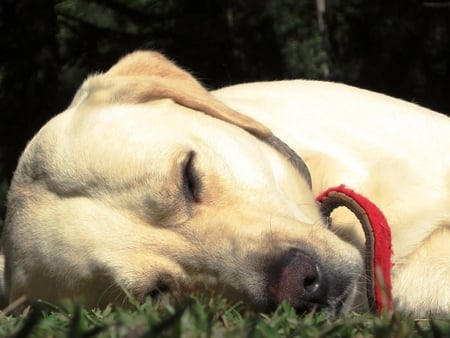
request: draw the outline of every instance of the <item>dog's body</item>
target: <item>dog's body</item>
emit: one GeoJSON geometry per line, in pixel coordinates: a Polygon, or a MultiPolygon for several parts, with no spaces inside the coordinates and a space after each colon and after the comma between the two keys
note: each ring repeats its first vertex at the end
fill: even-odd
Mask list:
{"type": "MultiPolygon", "coordinates": [[[[446,312],[450,311],[450,211],[450,156],[446,153],[450,148],[450,122],[448,118],[412,104],[375,93],[339,84],[310,81],[288,81],[284,82],[236,86],[219,91],[220,98],[230,106],[270,127],[274,133],[294,148],[304,159],[312,174],[314,196],[330,187],[344,183],[366,196],[380,208],[388,219],[392,231],[394,254],[393,285],[397,308],[423,314],[425,309],[434,307],[446,312]]],[[[342,211],[332,219],[334,227],[341,236],[354,243],[362,252],[364,238],[360,227],[350,214],[345,215],[342,211]]]]}
{"type": "Polygon", "coordinates": [[[303,80],[246,84],[207,93],[187,74],[154,53],[137,53],[129,56],[105,74],[88,79],[68,109],[49,122],[28,145],[18,166],[11,188],[3,244],[5,256],[5,292],[10,302],[21,296],[54,300],[63,297],[82,297],[88,306],[123,302],[122,289],[139,299],[162,289],[181,292],[213,287],[231,297],[243,298],[258,309],[266,310],[286,299],[300,310],[318,306],[332,316],[361,305],[358,279],[363,271],[364,240],[358,222],[343,209],[333,213],[332,232],[327,229],[314,198],[317,194],[334,185],[345,184],[369,198],[383,211],[391,227],[395,264],[392,271],[394,304],[398,310],[419,315],[450,313],[450,162],[450,122],[447,117],[406,102],[344,85],[303,80]],[[290,162],[264,141],[272,132],[302,156],[312,174],[312,189],[290,162]]]}

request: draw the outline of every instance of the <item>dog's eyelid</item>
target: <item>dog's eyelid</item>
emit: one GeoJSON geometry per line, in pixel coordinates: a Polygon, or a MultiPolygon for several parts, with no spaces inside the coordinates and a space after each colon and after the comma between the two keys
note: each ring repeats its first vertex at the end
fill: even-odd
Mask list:
{"type": "Polygon", "coordinates": [[[183,178],[183,191],[186,197],[191,201],[197,203],[201,202],[200,201],[201,187],[201,183],[200,178],[196,170],[195,165],[196,151],[189,151],[183,163],[182,180],[183,178]]]}

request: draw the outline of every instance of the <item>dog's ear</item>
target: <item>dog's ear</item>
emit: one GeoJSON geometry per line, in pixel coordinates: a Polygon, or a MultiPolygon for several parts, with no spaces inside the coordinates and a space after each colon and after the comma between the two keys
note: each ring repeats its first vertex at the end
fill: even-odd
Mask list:
{"type": "Polygon", "coordinates": [[[212,95],[191,75],[168,60],[161,54],[149,51],[137,51],[124,57],[106,73],[90,77],[83,85],[75,97],[71,106],[75,107],[88,100],[92,103],[141,103],[162,98],[169,98],[181,105],[197,110],[214,117],[238,126],[261,138],[266,138],[272,135],[269,129],[257,121],[230,108],[212,95]]]}

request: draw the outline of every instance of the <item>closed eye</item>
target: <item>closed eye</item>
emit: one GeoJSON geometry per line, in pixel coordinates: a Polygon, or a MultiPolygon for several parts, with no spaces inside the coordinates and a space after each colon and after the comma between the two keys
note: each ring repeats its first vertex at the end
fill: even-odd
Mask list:
{"type": "Polygon", "coordinates": [[[198,173],[195,168],[195,162],[196,154],[194,151],[190,151],[187,155],[185,160],[183,164],[183,190],[184,194],[188,200],[196,203],[200,203],[201,187],[201,181],[198,173]]]}

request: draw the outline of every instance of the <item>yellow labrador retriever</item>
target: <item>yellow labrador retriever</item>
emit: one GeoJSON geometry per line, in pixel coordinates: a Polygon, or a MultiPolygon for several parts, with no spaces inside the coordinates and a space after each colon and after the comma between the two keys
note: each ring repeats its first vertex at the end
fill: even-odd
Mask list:
{"type": "Polygon", "coordinates": [[[105,73],[89,77],[79,90],[70,107],[47,123],[27,146],[17,167],[8,197],[7,216],[2,241],[5,262],[3,292],[6,303],[25,295],[30,300],[41,298],[54,301],[65,297],[83,299],[87,307],[126,303],[127,293],[139,301],[162,292],[183,293],[198,290],[213,290],[233,299],[242,299],[258,310],[267,311],[285,299],[299,310],[320,309],[334,317],[346,311],[364,306],[364,239],[359,224],[349,211],[339,209],[333,213],[330,230],[314,197],[331,186],[345,184],[368,198],[380,208],[390,224],[394,249],[392,276],[394,305],[397,310],[418,315],[450,313],[450,122],[447,117],[412,104],[371,92],[339,84],[304,80],[242,84],[209,93],[192,77],[159,54],[152,52],[137,52],[127,56],[105,73]],[[295,153],[278,141],[273,135],[284,141],[295,153]]]}

